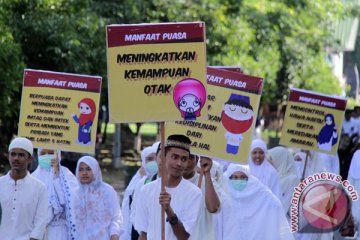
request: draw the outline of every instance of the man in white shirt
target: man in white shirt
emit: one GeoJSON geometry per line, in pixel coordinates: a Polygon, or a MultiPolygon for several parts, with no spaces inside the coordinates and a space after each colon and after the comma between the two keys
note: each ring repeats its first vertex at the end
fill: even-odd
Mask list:
{"type": "Polygon", "coordinates": [[[43,239],[46,227],[48,212],[48,200],[47,191],[45,185],[30,175],[27,169],[32,160],[33,148],[32,142],[25,138],[19,137],[13,140],[9,146],[9,160],[11,169],[7,175],[0,177],[0,204],[2,207],[2,221],[0,227],[0,238],[3,240],[39,240],[43,239]]]}
{"type": "Polygon", "coordinates": [[[351,117],[352,115],[352,110],[348,109],[345,112],[345,118],[343,122],[342,129],[342,134],[346,134],[350,137],[354,136],[353,135],[358,133],[358,131],[357,120],[351,117]]]}
{"type": "Polygon", "coordinates": [[[165,162],[166,174],[162,177],[166,177],[165,191],[161,191],[161,178],[154,181],[143,186],[139,194],[137,204],[135,216],[135,228],[140,234],[139,240],[161,240],[161,207],[164,208],[166,217],[165,228],[165,240],[188,239],[192,234],[196,224],[198,217],[201,200],[201,190],[182,177],[184,171],[190,154],[190,139],[182,135],[170,135],[165,144],[165,162]]]}

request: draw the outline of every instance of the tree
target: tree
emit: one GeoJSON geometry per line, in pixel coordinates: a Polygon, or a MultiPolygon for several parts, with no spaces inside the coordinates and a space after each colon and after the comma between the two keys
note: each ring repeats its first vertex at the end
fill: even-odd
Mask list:
{"type": "Polygon", "coordinates": [[[107,95],[105,25],[117,23],[134,23],[188,21],[202,21],[206,23],[208,65],[241,65],[247,73],[266,78],[263,94],[263,102],[278,104],[287,98],[289,85],[325,93],[340,94],[340,88],[336,79],[332,76],[330,67],[326,62],[325,48],[333,44],[330,32],[332,24],[344,11],[340,0],[263,0],[259,1],[247,0],[238,1],[232,0],[184,0],[180,1],[164,0],[125,0],[120,2],[116,0],[9,0],[0,2],[0,17],[1,37],[0,54],[2,74],[0,81],[1,87],[1,103],[4,110],[1,116],[2,125],[9,120],[16,126],[20,101],[21,85],[21,77],[24,67],[82,74],[100,75],[104,78],[101,104],[107,105],[107,95]]]}

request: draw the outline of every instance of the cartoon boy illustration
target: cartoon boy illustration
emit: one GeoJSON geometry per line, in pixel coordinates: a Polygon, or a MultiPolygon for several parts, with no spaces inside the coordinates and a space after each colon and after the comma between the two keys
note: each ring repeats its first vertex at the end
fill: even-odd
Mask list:
{"type": "Polygon", "coordinates": [[[206,100],[206,90],[203,84],[199,81],[195,79],[191,78],[187,78],[182,80],[175,85],[173,93],[173,98],[175,105],[179,110],[181,112],[181,116],[186,120],[196,120],[196,117],[200,117],[200,112],[204,105],[206,100]]]}
{"type": "Polygon", "coordinates": [[[78,104],[78,107],[80,111],[80,114],[79,119],[76,114],[72,114],[72,116],[74,120],[78,125],[79,123],[77,144],[92,144],[91,139],[91,127],[94,121],[95,116],[96,112],[96,105],[94,101],[92,99],[88,98],[83,98],[85,99],[80,100],[78,104]]]}
{"type": "Polygon", "coordinates": [[[251,126],[253,122],[253,109],[250,103],[250,99],[248,96],[244,96],[236,94],[231,94],[229,99],[224,105],[223,110],[221,116],[221,120],[222,124],[227,132],[226,132],[225,136],[227,140],[227,145],[226,152],[230,154],[234,154],[234,155],[238,153],[239,146],[242,139],[242,134],[248,130],[251,126]]]}
{"type": "Polygon", "coordinates": [[[322,150],[331,151],[332,147],[332,146],[336,144],[338,140],[338,136],[336,127],[334,119],[334,116],[331,114],[326,114],[324,120],[325,120],[325,124],[320,131],[317,138],[317,145],[318,149],[322,150]]]}

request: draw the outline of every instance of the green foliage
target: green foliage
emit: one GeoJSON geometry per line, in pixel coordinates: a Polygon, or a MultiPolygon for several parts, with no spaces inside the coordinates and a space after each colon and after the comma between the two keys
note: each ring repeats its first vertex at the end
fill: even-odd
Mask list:
{"type": "Polygon", "coordinates": [[[18,99],[19,91],[22,81],[22,75],[24,64],[22,58],[22,54],[20,46],[14,39],[10,28],[6,26],[0,18],[0,73],[0,107],[1,111],[0,116],[0,124],[7,121],[13,117],[11,116],[18,116],[19,108],[19,103],[18,99]]]}
{"type": "MultiPolygon", "coordinates": [[[[121,1],[111,0],[0,0],[0,57],[2,74],[0,78],[0,103],[2,107],[1,121],[4,121],[4,116],[17,120],[20,101],[21,79],[24,67],[31,68],[84,74],[101,75],[106,80],[106,39],[105,26],[111,24],[161,22],[202,21],[206,23],[208,65],[235,65],[242,66],[246,73],[264,77],[265,83],[262,101],[269,103],[278,103],[287,98],[288,88],[292,86],[333,94],[340,94],[340,88],[337,80],[332,76],[330,67],[326,62],[325,48],[334,44],[330,31],[332,24],[345,12],[340,0],[222,0],[125,0],[121,1]]],[[[107,102],[106,81],[103,85],[102,104],[107,102]]]]}

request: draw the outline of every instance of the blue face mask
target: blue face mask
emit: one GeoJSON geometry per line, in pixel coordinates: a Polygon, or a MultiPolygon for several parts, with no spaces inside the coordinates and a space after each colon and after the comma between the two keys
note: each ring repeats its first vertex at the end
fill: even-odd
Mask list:
{"type": "Polygon", "coordinates": [[[235,189],[237,191],[242,191],[246,188],[247,184],[248,181],[246,180],[230,180],[230,183],[233,189],[235,189]]]}
{"type": "Polygon", "coordinates": [[[38,160],[39,166],[46,170],[46,171],[50,171],[51,169],[51,160],[53,159],[53,155],[47,154],[39,156],[38,155],[38,160]]]}
{"type": "Polygon", "coordinates": [[[153,175],[157,173],[158,171],[158,166],[156,162],[157,161],[151,161],[145,164],[145,170],[151,175],[153,175]]]}

